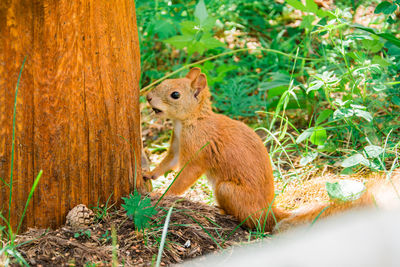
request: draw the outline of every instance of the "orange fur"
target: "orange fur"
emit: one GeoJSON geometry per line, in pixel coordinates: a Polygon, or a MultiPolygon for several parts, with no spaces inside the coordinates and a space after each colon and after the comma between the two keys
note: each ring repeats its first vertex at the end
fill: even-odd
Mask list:
{"type": "MultiPolygon", "coordinates": [[[[189,188],[204,172],[213,188],[218,205],[225,213],[233,215],[240,221],[247,220],[245,224],[249,227],[256,227],[259,220],[265,231],[271,231],[277,222],[281,222],[278,226],[292,225],[299,222],[312,221],[328,204],[316,205],[307,210],[290,213],[274,207],[274,184],[271,164],[267,150],[258,135],[250,128],[243,123],[213,112],[211,107],[210,96],[205,75],[197,68],[192,68],[185,78],[165,80],[147,95],[148,102],[159,116],[172,119],[174,123],[174,130],[172,135],[170,147],[164,160],[152,171],[143,176],[149,179],[155,179],[171,169],[179,169],[184,167],[180,175],[170,189],[167,194],[179,195],[189,188]],[[173,92],[179,92],[179,99],[172,98],[173,92]]],[[[358,205],[364,201],[370,203],[369,198],[365,197],[361,201],[327,209],[323,214],[329,214],[358,205]]]]}
{"type": "Polygon", "coordinates": [[[276,227],[280,231],[286,230],[296,225],[299,225],[311,222],[319,216],[319,218],[324,218],[336,214],[341,213],[347,210],[356,208],[377,207],[375,208],[392,209],[400,207],[400,172],[394,172],[392,177],[390,180],[378,179],[370,179],[367,183],[367,190],[358,200],[342,203],[344,202],[333,202],[333,201],[311,205],[303,207],[293,211],[290,216],[280,221],[276,227]]]}

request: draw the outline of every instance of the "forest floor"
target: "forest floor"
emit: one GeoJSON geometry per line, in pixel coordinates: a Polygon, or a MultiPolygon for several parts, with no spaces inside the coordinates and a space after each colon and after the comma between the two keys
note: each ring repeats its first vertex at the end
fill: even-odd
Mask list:
{"type": "MultiPolygon", "coordinates": [[[[161,221],[161,227],[154,227],[143,232],[137,232],[131,219],[127,217],[126,212],[121,209],[109,213],[102,221],[95,224],[89,228],[78,231],[68,226],[55,230],[30,230],[18,237],[17,242],[23,244],[18,249],[30,265],[37,266],[107,266],[113,261],[113,252],[115,261],[124,266],[149,266],[155,263],[160,243],[163,221],[161,221]],[[112,227],[116,228],[117,245],[112,246],[112,227]],[[86,234],[88,229],[91,234],[86,234]]],[[[186,259],[189,259],[243,242],[248,241],[248,232],[240,227],[236,229],[238,222],[230,216],[220,214],[217,208],[202,203],[190,201],[184,198],[172,197],[165,197],[159,204],[160,210],[154,219],[162,218],[170,207],[174,204],[174,210],[169,223],[167,242],[163,251],[162,266],[174,263],[179,263],[186,259]]]]}

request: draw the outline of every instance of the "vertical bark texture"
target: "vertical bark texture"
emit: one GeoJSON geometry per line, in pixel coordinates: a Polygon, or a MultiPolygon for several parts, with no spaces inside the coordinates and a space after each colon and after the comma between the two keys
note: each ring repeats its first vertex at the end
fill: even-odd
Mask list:
{"type": "MultiPolygon", "coordinates": [[[[53,227],[61,225],[69,209],[78,204],[95,205],[97,201],[104,202],[112,194],[111,200],[116,201],[133,190],[136,169],[138,187],[142,185],[140,173],[140,143],[139,93],[140,61],[134,0],[1,0],[0,5],[0,178],[9,181],[10,171],[13,105],[17,80],[23,57],[28,56],[21,78],[17,106],[12,216],[14,224],[20,217],[33,182],[39,170],[43,169],[43,175],[25,219],[24,226],[53,227]]],[[[0,210],[6,216],[8,201],[8,188],[0,180],[0,210]]]]}

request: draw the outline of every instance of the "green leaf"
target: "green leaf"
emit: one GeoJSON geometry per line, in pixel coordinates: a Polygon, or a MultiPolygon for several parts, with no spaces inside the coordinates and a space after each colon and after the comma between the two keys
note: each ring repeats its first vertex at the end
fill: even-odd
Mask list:
{"type": "Polygon", "coordinates": [[[336,144],[332,142],[326,142],[324,145],[317,148],[319,152],[327,152],[331,153],[336,151],[338,147],[337,144],[336,144]]]}
{"type": "Polygon", "coordinates": [[[308,153],[300,159],[300,165],[303,166],[307,165],[307,164],[312,162],[318,155],[318,152],[310,152],[308,153]]]}
{"type": "Polygon", "coordinates": [[[396,38],[393,34],[389,33],[377,33],[374,29],[360,25],[356,24],[352,24],[354,25],[350,25],[350,26],[373,34],[380,37],[397,46],[398,47],[400,47],[400,39],[396,38]]]}
{"type": "Polygon", "coordinates": [[[361,154],[357,153],[357,154],[351,156],[343,161],[341,165],[344,168],[352,167],[358,165],[358,164],[369,165],[369,161],[361,154]]]}
{"type": "Polygon", "coordinates": [[[280,132],[278,139],[280,142],[285,136],[287,132],[288,125],[288,121],[286,121],[282,129],[282,126],[281,128],[281,132],[280,130],[281,134],[280,132]]]}
{"type": "Polygon", "coordinates": [[[400,97],[396,96],[393,96],[391,100],[393,104],[398,105],[396,106],[400,106],[400,97]]]}
{"type": "Polygon", "coordinates": [[[89,230],[87,230],[83,233],[87,234],[85,235],[90,238],[91,236],[91,231],[89,230]]]}
{"type": "Polygon", "coordinates": [[[364,149],[366,153],[369,158],[376,158],[385,151],[384,150],[384,149],[378,146],[372,145],[368,145],[370,146],[366,146],[364,149]]]}
{"type": "Polygon", "coordinates": [[[213,17],[210,16],[202,23],[201,24],[202,29],[207,32],[212,30],[212,28],[215,24],[216,23],[216,19],[213,17]]]}
{"type": "Polygon", "coordinates": [[[164,19],[153,23],[154,25],[154,31],[158,36],[161,40],[172,36],[176,34],[176,31],[173,23],[171,19],[164,19]]]}
{"type": "Polygon", "coordinates": [[[339,109],[334,112],[333,117],[335,119],[340,119],[344,118],[351,117],[354,115],[354,111],[353,109],[345,108],[341,108],[343,109],[339,109]]]}
{"type": "Polygon", "coordinates": [[[370,112],[359,109],[355,109],[354,112],[355,115],[359,117],[363,118],[369,122],[371,122],[373,119],[372,114],[371,116],[370,112]]]}
{"type": "Polygon", "coordinates": [[[196,5],[194,14],[196,18],[198,18],[201,24],[207,19],[208,15],[208,13],[205,5],[204,0],[199,0],[198,4],[196,5]]]}
{"type": "Polygon", "coordinates": [[[320,89],[324,84],[324,82],[319,80],[314,80],[316,81],[311,82],[309,87],[308,87],[306,91],[307,95],[310,91],[314,91],[320,89]]]}
{"type": "Polygon", "coordinates": [[[145,229],[149,226],[149,222],[152,216],[154,216],[157,212],[153,206],[151,206],[151,199],[148,197],[141,198],[140,194],[135,191],[133,195],[131,194],[127,198],[122,198],[125,203],[121,205],[125,210],[127,212],[127,216],[131,217],[134,221],[136,229],[141,230],[145,229]]]}
{"type": "Polygon", "coordinates": [[[384,43],[379,40],[372,39],[362,39],[361,42],[364,48],[369,50],[373,53],[376,53],[382,49],[384,45],[384,43]]]}
{"type": "Polygon", "coordinates": [[[300,2],[302,1],[294,0],[286,0],[287,4],[288,4],[297,9],[304,12],[307,12],[307,10],[305,6],[300,2]]]}
{"type": "Polygon", "coordinates": [[[376,64],[380,66],[381,68],[385,68],[391,65],[391,63],[390,63],[385,59],[380,56],[376,55],[375,54],[372,60],[372,64],[376,64]]]}
{"type": "Polygon", "coordinates": [[[192,21],[184,21],[180,23],[180,26],[182,34],[183,35],[191,36],[193,40],[193,38],[192,36],[196,34],[199,30],[199,26],[196,22],[192,21]]]}
{"type": "Polygon", "coordinates": [[[336,201],[340,201],[344,202],[349,201],[353,201],[359,199],[363,194],[366,190],[366,188],[364,184],[358,181],[352,180],[340,180],[340,181],[332,183],[328,182],[326,182],[326,189],[329,196],[331,200],[336,201]]]}
{"type": "Polygon", "coordinates": [[[223,47],[225,44],[213,37],[209,36],[205,34],[203,38],[199,41],[202,42],[204,44],[207,49],[211,49],[219,47],[223,47]]]}
{"type": "Polygon", "coordinates": [[[397,46],[388,42],[387,43],[386,41],[385,46],[387,49],[387,51],[388,55],[393,56],[400,56],[400,47],[397,46]]]}
{"type": "Polygon", "coordinates": [[[174,46],[179,49],[184,49],[182,48],[186,47],[191,44],[193,40],[193,36],[181,35],[177,36],[175,36],[168,39],[164,40],[165,43],[168,43],[174,46]]]}
{"type": "Polygon", "coordinates": [[[387,86],[383,84],[375,84],[377,85],[373,85],[372,87],[374,91],[379,92],[383,91],[387,89],[387,86]]]}
{"type": "Polygon", "coordinates": [[[301,1],[295,0],[286,0],[286,3],[295,8],[299,10],[304,12],[308,12],[316,14],[319,18],[327,17],[331,19],[333,19],[336,17],[331,13],[322,9],[319,9],[315,2],[312,0],[306,0],[306,5],[304,6],[301,1]]]}
{"type": "Polygon", "coordinates": [[[315,2],[314,0],[306,0],[306,8],[308,12],[312,13],[317,14],[318,10],[318,6],[315,2]]]}
{"type": "Polygon", "coordinates": [[[343,107],[347,105],[348,102],[349,104],[349,100],[343,101],[341,100],[343,99],[338,98],[337,99],[336,98],[334,102],[336,105],[340,105],[338,106],[343,107]]]}
{"type": "Polygon", "coordinates": [[[397,21],[395,19],[394,20],[392,15],[389,15],[387,19],[387,22],[390,24],[395,24],[397,21]]]}
{"type": "Polygon", "coordinates": [[[343,170],[339,173],[342,175],[350,175],[354,174],[353,168],[351,167],[346,168],[342,169],[343,170]]]}
{"type": "Polygon", "coordinates": [[[315,127],[313,133],[312,131],[312,135],[310,137],[310,141],[315,145],[323,145],[327,139],[327,134],[325,128],[321,127],[317,126],[319,127],[315,127]]]}
{"type": "Polygon", "coordinates": [[[300,25],[300,28],[305,29],[307,29],[312,30],[314,26],[313,23],[315,21],[316,17],[315,15],[307,15],[302,17],[302,21],[300,25]]]}
{"type": "Polygon", "coordinates": [[[333,112],[333,111],[329,109],[326,109],[321,112],[316,120],[316,124],[318,125],[330,117],[330,116],[333,112]]]}
{"type": "Polygon", "coordinates": [[[314,131],[314,127],[310,127],[312,128],[307,129],[301,134],[297,137],[296,142],[298,144],[305,140],[312,135],[314,131]]]}
{"type": "Polygon", "coordinates": [[[377,14],[382,13],[388,15],[394,13],[397,9],[397,5],[393,3],[391,3],[387,1],[384,1],[379,4],[378,5],[375,9],[374,13],[377,14]]]}
{"type": "MultiPolygon", "coordinates": [[[[269,90],[280,87],[284,87],[286,91],[289,86],[291,78],[289,74],[278,72],[272,72],[271,75],[271,80],[269,81],[261,82],[259,85],[260,90],[269,90]]],[[[268,96],[271,97],[275,95],[270,96],[270,92],[268,92],[268,96]]],[[[280,92],[279,96],[281,94],[280,92]]]]}

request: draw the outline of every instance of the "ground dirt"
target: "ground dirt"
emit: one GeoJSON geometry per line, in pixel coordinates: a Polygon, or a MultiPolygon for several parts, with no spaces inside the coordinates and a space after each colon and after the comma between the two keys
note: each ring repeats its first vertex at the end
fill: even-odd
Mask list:
{"type": "MultiPolygon", "coordinates": [[[[96,223],[88,229],[79,230],[66,226],[56,230],[36,230],[32,229],[19,236],[17,240],[21,245],[18,249],[25,258],[29,264],[36,266],[94,266],[89,264],[97,264],[96,266],[108,266],[112,261],[113,250],[118,254],[118,263],[125,266],[149,266],[154,263],[158,252],[164,217],[158,224],[143,233],[135,231],[133,222],[122,209],[109,213],[103,221],[96,223]],[[116,227],[117,239],[117,246],[112,246],[111,228],[116,227]],[[89,235],[85,234],[86,230],[90,231],[89,235]],[[76,238],[77,233],[82,233],[76,238]]],[[[176,197],[166,197],[159,203],[159,207],[163,207],[154,218],[154,220],[165,216],[167,210],[174,204],[174,211],[171,217],[166,244],[163,254],[162,265],[182,262],[183,260],[214,252],[221,248],[225,248],[234,244],[239,244],[243,241],[247,241],[248,233],[245,229],[237,228],[238,222],[230,216],[220,214],[218,208],[176,197]]]]}

